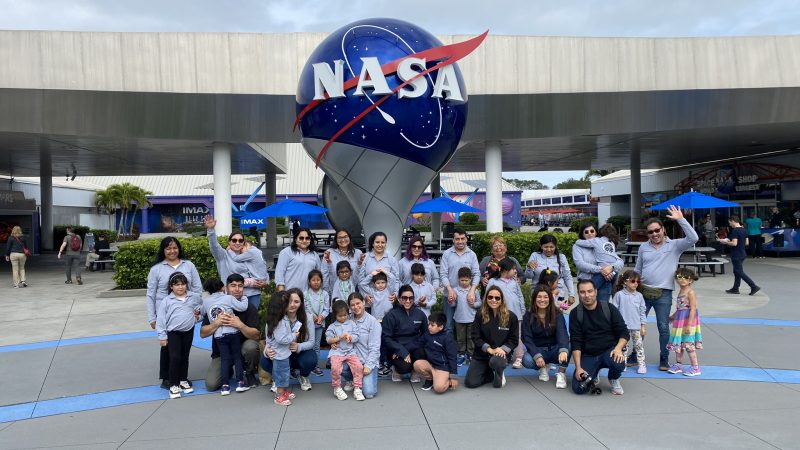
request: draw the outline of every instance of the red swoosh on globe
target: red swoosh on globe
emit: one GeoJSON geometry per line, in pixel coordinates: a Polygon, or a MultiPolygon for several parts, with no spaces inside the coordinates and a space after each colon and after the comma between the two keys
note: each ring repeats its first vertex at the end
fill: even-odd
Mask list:
{"type": "MultiPolygon", "coordinates": [[[[477,48],[483,41],[488,34],[488,30],[482,34],[463,42],[433,48],[397,59],[381,66],[384,76],[395,73],[400,62],[410,57],[423,58],[427,61],[443,61],[418,74],[394,88],[391,93],[380,98],[344,126],[333,136],[329,140],[320,152],[316,160],[317,166],[332,143],[365,116],[392,95],[415,80],[443,67],[454,63],[465,57],[477,48]]],[[[298,115],[295,121],[293,129],[295,129],[304,116],[310,111],[321,104],[325,100],[314,100],[305,107],[298,115]]],[[[343,84],[344,90],[352,89],[357,86],[359,80],[358,76],[348,80],[343,84]]],[[[326,100],[329,98],[326,93],[326,100]]]]}

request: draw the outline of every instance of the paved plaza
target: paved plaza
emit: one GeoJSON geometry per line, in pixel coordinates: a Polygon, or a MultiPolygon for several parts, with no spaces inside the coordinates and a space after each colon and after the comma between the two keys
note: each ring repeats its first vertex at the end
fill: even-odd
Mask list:
{"type": "Polygon", "coordinates": [[[8,264],[0,268],[0,294],[4,311],[0,321],[0,448],[216,448],[463,448],[797,448],[800,444],[800,363],[796,343],[800,339],[799,258],[771,258],[747,261],[745,269],[763,289],[756,296],[724,294],[734,281],[728,264],[725,275],[705,276],[695,284],[703,324],[704,348],[699,354],[703,375],[694,379],[657,371],[657,332],[653,322],[644,343],[650,372],[644,376],[627,371],[622,378],[625,395],[611,396],[605,376],[602,380],[603,395],[582,397],[539,381],[534,371],[509,369],[506,388],[459,389],[444,395],[421,391],[416,383],[380,381],[378,397],[364,402],[338,401],[333,397],[328,377],[310,377],[315,386],[308,393],[296,389],[297,397],[291,407],[276,407],[266,386],[223,398],[216,392],[207,393],[202,382],[209,360],[209,341],[196,339],[190,358],[189,377],[195,381],[196,392],[172,401],[158,386],[158,343],[146,320],[144,297],[97,298],[97,293],[113,288],[112,272],[85,272],[83,285],[64,285],[63,269],[51,254],[28,260],[28,289],[12,289],[8,264]]]}

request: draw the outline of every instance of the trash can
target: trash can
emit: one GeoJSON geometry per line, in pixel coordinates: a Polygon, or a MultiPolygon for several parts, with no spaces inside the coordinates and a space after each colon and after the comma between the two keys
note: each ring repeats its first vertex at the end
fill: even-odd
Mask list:
{"type": "Polygon", "coordinates": [[[455,225],[453,222],[446,222],[443,227],[444,228],[443,233],[443,237],[446,238],[453,238],[454,235],[455,225]]]}

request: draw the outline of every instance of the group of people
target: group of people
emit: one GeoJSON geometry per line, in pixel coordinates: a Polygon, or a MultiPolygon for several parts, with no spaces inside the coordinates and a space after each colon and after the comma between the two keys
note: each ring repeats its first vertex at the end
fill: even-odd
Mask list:
{"type": "Polygon", "coordinates": [[[289,388],[291,378],[297,378],[301,391],[311,390],[310,375],[323,375],[319,353],[322,339],[330,346],[329,359],[334,397],[345,401],[350,391],[357,401],[377,396],[379,376],[422,383],[422,389],[441,393],[458,388],[458,366],[469,365],[462,384],[469,389],[489,383],[498,388],[506,384],[506,367],[537,369],[541,381],[550,381],[551,366],[555,367],[556,388],[567,388],[567,364],[576,364],[570,385],[575,393],[599,392],[598,371],[607,368],[612,393],[623,394],[619,378],[629,357],[640,373],[646,372],[642,340],[646,333],[645,318],[651,308],[656,310],[660,352],[659,369],[691,376],[701,374],[695,350],[702,347],[697,301],[690,286],[696,279],[692,271],[676,271],[679,255],[698,239],[678,208],[670,208],[668,217],[678,222],[687,237],[671,240],[665,237],[663,222],[651,218],[646,224],[649,241],[642,244],[635,269],[621,273],[623,265],[614,249],[619,240],[613,227],[585,225],[572,252],[579,276],[575,286],[566,257],[559,251],[555,235],[542,235],[539,250],[531,254],[525,269],[509,254],[502,236],[492,239],[491,254],[480,261],[468,245],[465,231],[455,230],[452,247],[444,251],[438,268],[427,255],[422,238],[413,237],[399,260],[386,253],[387,236],[379,231],[369,237],[366,253],[355,248],[347,230],[338,230],[335,243],[319,257],[310,229],[299,227],[290,246],[280,251],[275,272],[276,290],[267,307],[265,330],[259,330],[260,292],[270,279],[261,252],[235,230],[221,246],[214,231],[215,219],[207,216],[208,240],[220,277],[202,283],[194,265],[184,258],[180,244],[174,237],[164,238],[148,278],[148,319],[161,342],[160,379],[172,398],[192,391],[187,366],[195,322],[202,320],[200,336],[214,338],[205,387],[227,396],[232,390],[243,392],[258,384],[258,367],[270,374],[276,405],[289,405],[296,395],[289,388]],[[527,308],[520,285],[528,279],[534,284],[527,308]],[[679,288],[677,313],[669,316],[676,280],[679,288]],[[442,313],[432,311],[439,294],[443,296],[442,313]],[[683,370],[681,354],[688,352],[691,366],[683,370]],[[676,364],[668,365],[668,351],[676,351],[676,364]]]}

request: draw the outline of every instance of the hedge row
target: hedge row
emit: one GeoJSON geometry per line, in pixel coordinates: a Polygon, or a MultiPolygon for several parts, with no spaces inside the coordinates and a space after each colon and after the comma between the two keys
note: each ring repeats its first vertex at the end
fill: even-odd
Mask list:
{"type": "Polygon", "coordinates": [[[507,245],[507,254],[515,258],[524,266],[527,262],[531,253],[540,249],[539,241],[541,237],[546,234],[552,234],[557,238],[559,252],[565,255],[570,266],[573,276],[577,273],[575,266],[572,259],[572,247],[574,243],[578,238],[577,234],[571,232],[563,233],[537,232],[512,232],[510,233],[477,233],[472,235],[472,249],[477,253],[479,261],[486,256],[491,254],[491,239],[498,235],[503,237],[507,245]]]}

